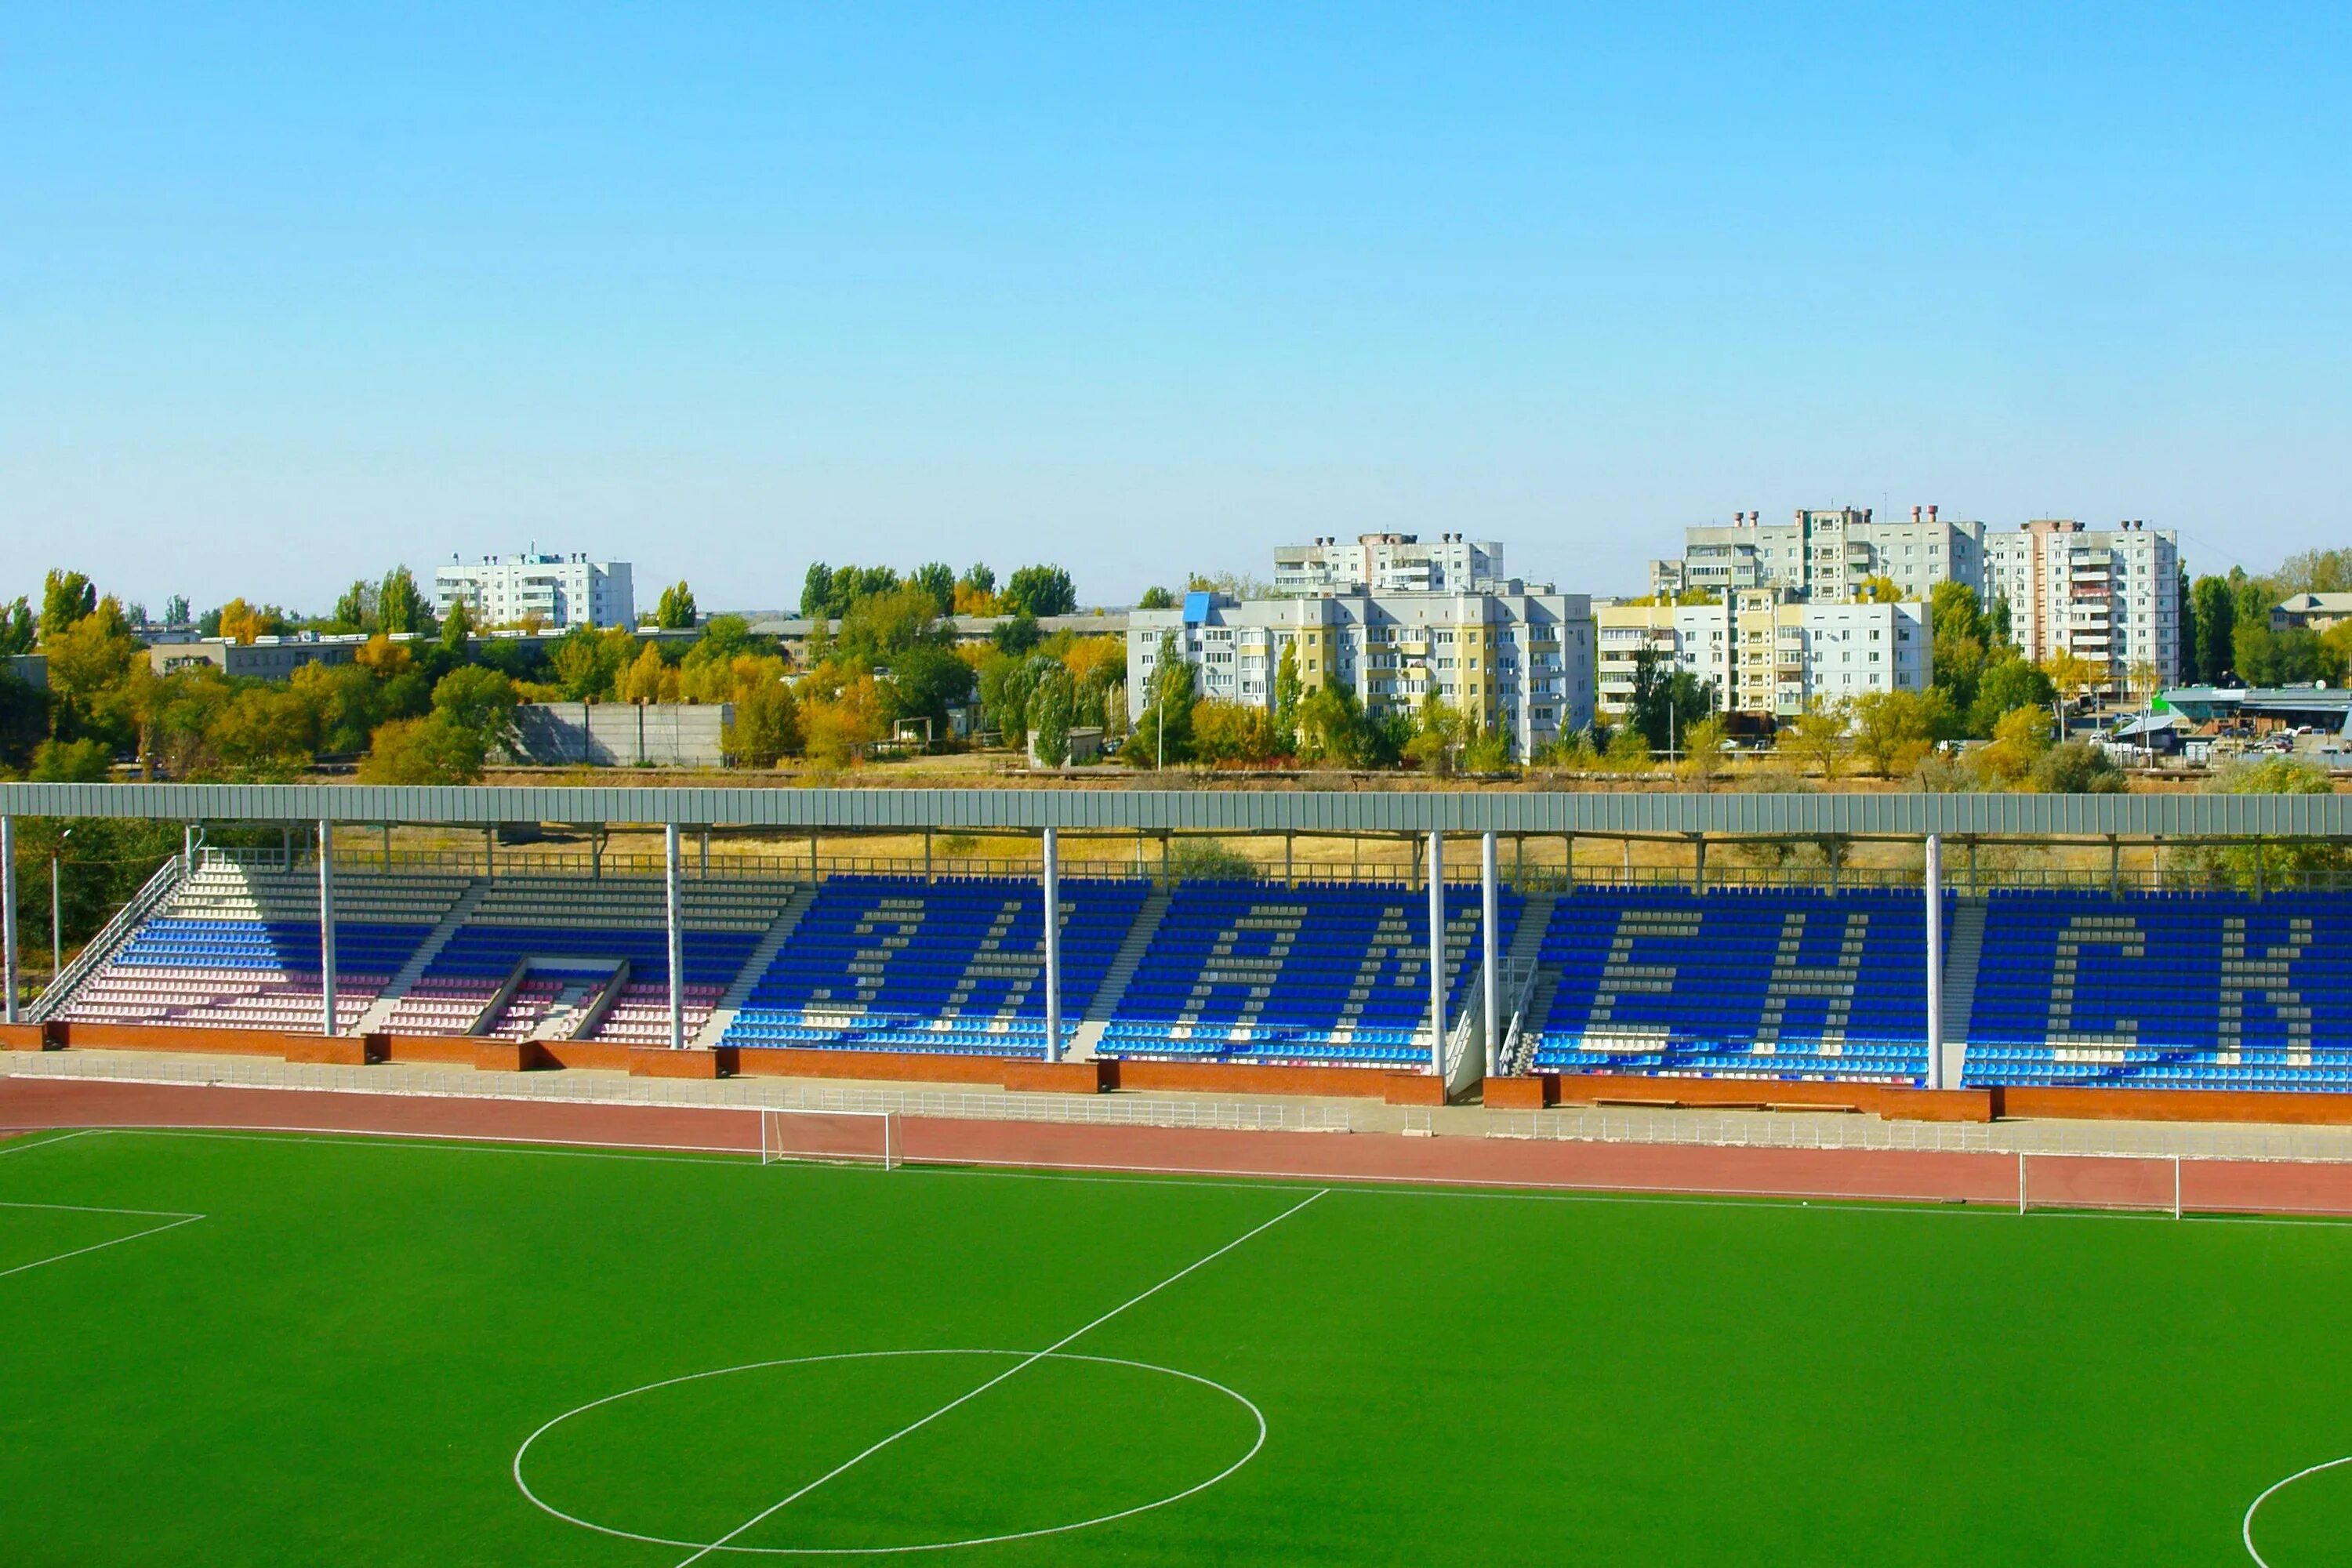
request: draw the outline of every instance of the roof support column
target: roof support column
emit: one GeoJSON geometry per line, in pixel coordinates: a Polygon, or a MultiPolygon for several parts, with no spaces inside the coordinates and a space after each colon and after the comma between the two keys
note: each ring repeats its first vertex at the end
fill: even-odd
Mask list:
{"type": "Polygon", "coordinates": [[[685,1047],[683,985],[684,978],[682,902],[679,825],[674,822],[665,824],[665,890],[669,1046],[673,1050],[685,1047]]]}
{"type": "Polygon", "coordinates": [[[1938,1089],[1955,1087],[1948,1081],[1943,1055],[1942,1016],[1944,947],[1941,894],[1941,837],[1930,834],[1925,838],[1923,883],[1926,900],[1926,994],[1927,1089],[1938,1089]]]}
{"type": "Polygon", "coordinates": [[[332,855],[332,823],[322,818],[317,823],[322,1033],[330,1037],[338,1034],[336,921],[332,855]]]}
{"type": "Polygon", "coordinates": [[[0,815],[0,983],[5,983],[5,1023],[19,1023],[19,996],[20,987],[14,818],[0,815]]]}
{"type": "Polygon", "coordinates": [[[1446,1010],[1445,931],[1442,832],[1433,829],[1427,834],[1428,909],[1428,955],[1430,1018],[1433,1032],[1431,1071],[1442,1079],[1444,1075],[1446,1010]]]}
{"type": "Polygon", "coordinates": [[[1482,834],[1481,910],[1484,962],[1481,999],[1484,1012],[1486,1077],[1499,1076],[1502,1070],[1501,1058],[1503,1022],[1499,1011],[1502,953],[1499,945],[1499,887],[1497,841],[1495,832],[1482,834]]]}
{"type": "Polygon", "coordinates": [[[1043,945],[1045,974],[1045,1060],[1050,1063],[1061,1060],[1062,983],[1061,967],[1059,875],[1057,830],[1049,826],[1043,830],[1042,867],[1043,945]]]}

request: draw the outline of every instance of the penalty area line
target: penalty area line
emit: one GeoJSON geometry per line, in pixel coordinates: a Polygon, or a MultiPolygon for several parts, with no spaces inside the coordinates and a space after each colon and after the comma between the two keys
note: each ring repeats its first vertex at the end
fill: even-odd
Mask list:
{"type": "MultiPolygon", "coordinates": [[[[161,1234],[208,1217],[199,1214],[187,1214],[130,1234],[0,1270],[0,1279],[33,1269],[161,1234]]],[[[68,1208],[71,1205],[9,1205],[15,1207],[68,1208]]],[[[141,1211],[89,1210],[81,1212],[111,1213],[133,1213],[141,1211]]]]}
{"type": "Polygon", "coordinates": [[[687,1568],[730,1543],[790,1505],[878,1453],[1062,1350],[1078,1339],[1283,1222],[1327,1194],[1319,1190],[1097,1317],[1094,1320],[933,1411],[889,1435],[779,1500],[680,1562],[677,1568],[687,1568]]]}

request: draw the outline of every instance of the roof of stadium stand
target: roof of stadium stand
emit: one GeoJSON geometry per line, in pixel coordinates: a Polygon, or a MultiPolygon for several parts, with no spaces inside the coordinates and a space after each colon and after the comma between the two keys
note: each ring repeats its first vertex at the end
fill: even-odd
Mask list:
{"type": "Polygon", "coordinates": [[[1476,833],[1834,837],[2352,837],[2352,797],[2284,795],[1664,794],[1520,791],[1335,792],[1222,790],[811,788],[0,783],[0,816],[145,818],[178,821],[317,821],[485,826],[525,822],[591,822],[897,832],[931,828],[1017,832],[1053,827],[1076,831],[1260,833],[1476,833]]]}

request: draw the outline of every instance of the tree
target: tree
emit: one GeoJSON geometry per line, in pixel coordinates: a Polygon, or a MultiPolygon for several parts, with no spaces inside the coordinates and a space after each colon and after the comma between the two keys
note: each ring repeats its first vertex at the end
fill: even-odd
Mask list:
{"type": "Polygon", "coordinates": [[[1602,757],[1603,765],[1614,771],[1628,772],[1646,771],[1654,760],[1651,749],[1641,730],[1630,721],[1618,725],[1611,734],[1602,757]]]}
{"type": "Polygon", "coordinates": [[[1146,588],[1139,599],[1137,608],[1147,610],[1166,610],[1179,607],[1176,595],[1166,587],[1154,585],[1146,588]]]}
{"type": "Polygon", "coordinates": [[[2012,644],[2012,611],[2006,597],[1996,600],[1988,616],[1988,627],[1994,644],[2012,644]]]}
{"type": "Polygon", "coordinates": [[[1196,700],[1192,668],[1185,657],[1177,635],[1173,631],[1163,634],[1147,684],[1145,706],[1124,753],[1138,765],[1150,765],[1162,759],[1171,762],[1181,761],[1191,754],[1192,720],[1196,700]]]}
{"type": "Polygon", "coordinates": [[[20,596],[12,603],[0,608],[0,657],[31,653],[37,646],[37,635],[34,614],[26,597],[20,596]]]}
{"type": "Polygon", "coordinates": [[[1776,750],[1789,753],[1802,770],[1807,764],[1818,769],[1825,782],[1836,779],[1848,750],[1847,733],[1850,715],[1847,704],[1841,700],[1824,702],[1817,698],[1805,710],[1781,728],[1776,739],[1776,750]]]}
{"type": "Polygon", "coordinates": [[[2086,741],[2069,741],[2052,747],[2034,761],[2026,777],[2032,791],[2047,794],[2128,794],[2129,782],[2101,745],[2086,741]]]}
{"type": "Polygon", "coordinates": [[[2034,764],[2051,746],[2052,720],[2046,711],[2037,707],[2018,707],[2002,715],[1995,725],[1991,741],[1974,753],[1979,770],[1996,783],[2012,785],[2028,775],[2034,764]]]}
{"type": "Polygon", "coordinates": [[[911,647],[946,646],[950,637],[939,624],[935,601],[920,588],[908,586],[864,596],[856,601],[843,616],[835,647],[835,656],[866,665],[891,663],[911,647]]]}
{"type": "Polygon", "coordinates": [[[637,658],[620,672],[615,684],[615,692],[621,701],[640,704],[678,700],[678,679],[676,671],[666,663],[658,647],[650,641],[642,646],[637,658]]]}
{"type": "Polygon", "coordinates": [[[479,782],[485,759],[478,738],[437,711],[425,717],[391,721],[378,727],[373,737],[369,752],[357,771],[360,783],[382,784],[460,784],[479,782]]]}
{"type": "Polygon", "coordinates": [[[1902,602],[1904,595],[1902,588],[1892,577],[1883,574],[1872,574],[1864,577],[1854,588],[1857,602],[1890,604],[1902,602]]]}
{"type": "Polygon", "coordinates": [[[779,670],[774,677],[747,686],[735,696],[733,720],[724,738],[727,750],[740,766],[773,767],[782,758],[800,752],[803,741],[797,701],[779,670]]]}
{"type": "Polygon", "coordinates": [[[433,710],[481,740],[484,751],[510,742],[518,697],[512,682],[501,673],[481,667],[464,667],[442,678],[433,689],[433,710]]]}
{"type": "Polygon", "coordinates": [[[434,629],[434,617],[409,569],[402,564],[387,574],[378,590],[377,616],[381,629],[390,634],[427,633],[434,629]]]}
{"type": "Polygon", "coordinates": [[[1279,754],[1272,719],[1265,710],[1254,705],[1205,698],[1194,706],[1191,718],[1192,752],[1198,760],[1209,763],[1262,763],[1279,754]]]}
{"type": "Polygon", "coordinates": [[[2252,686],[2281,686],[2314,681],[2335,684],[2344,674],[2344,661],[2336,648],[2309,628],[2294,627],[2274,631],[2267,625],[2241,620],[2233,635],[2237,673],[2252,686]]]}
{"type": "Polygon", "coordinates": [[[110,776],[110,755],[106,744],[95,740],[74,742],[49,740],[42,742],[35,752],[29,775],[34,783],[106,783],[110,776]]]}
{"type": "MultiPolygon", "coordinates": [[[[2258,886],[2274,889],[2291,886],[2295,880],[2314,875],[2340,875],[2352,861],[2339,841],[2308,837],[2265,839],[2262,844],[2194,845],[2174,849],[2169,863],[2196,877],[2250,889],[2258,886]]],[[[2295,758],[2281,756],[2231,764],[2212,773],[2203,785],[2204,793],[2257,795],[2333,795],[2335,784],[2326,771],[2295,758]]]]}
{"type": "Polygon", "coordinates": [[[810,690],[799,705],[805,752],[812,761],[828,767],[845,766],[860,759],[883,734],[879,698],[874,679],[868,674],[845,682],[832,694],[810,690]]]}
{"type": "Polygon", "coordinates": [[[1306,693],[1299,669],[1295,642],[1285,642],[1280,654],[1273,685],[1274,705],[1272,718],[1276,746],[1280,752],[1294,752],[1298,749],[1297,736],[1299,708],[1306,693]]]}
{"type": "Polygon", "coordinates": [[[227,602],[220,610],[216,635],[242,645],[251,645],[262,636],[283,636],[284,623],[281,616],[271,607],[251,605],[240,596],[227,602]]]}
{"type": "Polygon", "coordinates": [[[2086,693],[2109,680],[2110,672],[2104,663],[2095,663],[2067,649],[2060,651],[2043,662],[2042,668],[2052,685],[2070,708],[2079,701],[2086,693]]]}
{"type": "Polygon", "coordinates": [[[995,594],[996,579],[992,570],[983,564],[976,563],[957,579],[953,586],[952,609],[956,615],[990,616],[1001,613],[995,594]]]}
{"type": "Polygon", "coordinates": [[[1024,612],[1037,617],[1066,616],[1075,612],[1078,605],[1074,584],[1068,573],[1058,566],[1038,564],[1022,567],[1012,574],[1000,598],[1007,608],[1017,614],[1024,612]]]}
{"type": "Polygon", "coordinates": [[[2229,582],[2221,577],[2208,575],[2198,579],[2191,593],[2193,650],[2193,679],[2203,684],[2219,684],[2231,671],[2234,657],[2235,603],[2229,582]]]}
{"type": "Polygon", "coordinates": [[[313,760],[313,714],[300,693],[288,688],[257,684],[236,691],[214,722],[210,737],[212,749],[226,777],[234,782],[284,783],[298,778],[310,770],[313,760]]]}
{"type": "Polygon", "coordinates": [[[2337,593],[2352,591],[2352,548],[2306,550],[2288,556],[2273,578],[2281,596],[2303,593],[2337,593]]]}
{"type": "Polygon", "coordinates": [[[1651,752],[1680,752],[1682,730],[1715,710],[1714,689],[1689,670],[1645,647],[1637,652],[1634,686],[1626,721],[1641,731],[1651,752]]]}
{"type": "Polygon", "coordinates": [[[1025,655],[1034,649],[1042,639],[1042,633],[1035,616],[1024,608],[1000,622],[992,634],[992,639],[998,648],[1005,654],[1015,657],[1025,655]]]}
{"type": "Polygon", "coordinates": [[[832,616],[832,572],[824,562],[813,562],[806,570],[800,604],[801,616],[805,619],[821,620],[832,616]]]}
{"type": "Polygon", "coordinates": [[[698,617],[695,597],[688,583],[683,580],[663,590],[659,597],[656,618],[656,626],[665,630],[690,630],[697,625],[698,617]]]}
{"type": "Polygon", "coordinates": [[[1685,774],[1699,783],[1713,779],[1721,771],[1725,748],[1729,740],[1728,727],[1722,718],[1711,714],[1688,726],[1683,735],[1687,753],[1682,765],[1685,774]]]}
{"type": "Polygon", "coordinates": [[[1050,668],[1038,672],[1028,703],[1032,748],[1041,765],[1057,769],[1067,764],[1070,753],[1070,733],[1075,686],[1066,668],[1055,660],[1050,668]]]}
{"type": "Polygon", "coordinates": [[[98,595],[90,579],[79,572],[52,569],[45,579],[40,626],[43,642],[60,637],[97,609],[98,595]]]}
{"type": "Polygon", "coordinates": [[[1979,609],[1978,594],[1969,584],[1948,579],[1934,585],[1930,597],[1933,680],[1955,714],[1966,713],[1976,700],[1979,683],[1989,660],[1991,642],[1990,623],[1979,609]]]}
{"type": "Polygon", "coordinates": [[[882,685],[883,714],[894,731],[900,720],[926,719],[933,740],[947,735],[950,709],[961,706],[970,700],[977,680],[972,667],[946,648],[933,645],[913,647],[895,658],[890,667],[891,679],[882,685]]]}
{"type": "Polygon", "coordinates": [[[637,654],[636,639],[623,628],[598,629],[583,625],[574,626],[556,643],[550,660],[556,682],[568,700],[599,701],[614,694],[620,672],[635,661],[637,654]]]}
{"type": "Polygon", "coordinates": [[[462,658],[467,656],[475,629],[472,615],[465,600],[461,598],[453,602],[441,627],[440,641],[443,650],[453,658],[462,658]]]}
{"type": "Polygon", "coordinates": [[[1416,715],[1414,732],[1405,745],[1403,753],[1424,772],[1437,777],[1451,773],[1456,754],[1465,741],[1470,728],[1465,713],[1432,694],[1425,696],[1416,715]]]}
{"type": "Polygon", "coordinates": [[[1969,711],[1967,724],[1969,734],[1990,738],[2001,716],[2020,707],[2045,710],[2055,696],[2055,689],[2042,669],[2020,658],[2011,657],[1990,663],[1980,677],[1977,698],[1969,711]]]}
{"type": "Polygon", "coordinates": [[[362,580],[353,582],[336,602],[333,617],[336,624],[354,633],[371,630],[375,621],[376,589],[374,585],[362,580]]]}
{"type": "Polygon", "coordinates": [[[908,587],[929,596],[934,607],[934,615],[943,616],[956,613],[956,579],[954,570],[944,563],[933,562],[919,565],[908,577],[908,587]]]}
{"type": "Polygon", "coordinates": [[[1885,779],[1915,768],[1932,748],[1947,708],[1942,691],[1890,690],[1864,692],[1851,702],[1853,749],[1867,761],[1875,775],[1885,779]]]}
{"type": "Polygon", "coordinates": [[[191,618],[189,603],[184,595],[174,595],[166,599],[163,624],[171,628],[183,628],[188,626],[191,618]]]}

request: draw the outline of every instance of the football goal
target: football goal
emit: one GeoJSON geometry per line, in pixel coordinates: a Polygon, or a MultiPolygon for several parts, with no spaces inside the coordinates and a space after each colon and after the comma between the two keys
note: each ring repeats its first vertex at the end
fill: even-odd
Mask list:
{"type": "Polygon", "coordinates": [[[2125,1210],[2159,1212],[2179,1219],[2183,1212],[2183,1163],[2178,1155],[2129,1155],[2020,1152],[2017,1158],[2017,1203],[2020,1215],[2032,1209],[2125,1210]]]}
{"type": "Polygon", "coordinates": [[[837,1163],[877,1164],[888,1171],[902,1163],[896,1114],[884,1111],[760,1108],[761,1164],[793,1163],[837,1163]]]}

